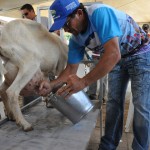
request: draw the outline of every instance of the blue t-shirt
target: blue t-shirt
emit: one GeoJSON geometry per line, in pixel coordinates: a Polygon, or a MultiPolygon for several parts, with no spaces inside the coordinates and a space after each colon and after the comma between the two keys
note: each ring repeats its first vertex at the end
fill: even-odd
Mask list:
{"type": "Polygon", "coordinates": [[[106,42],[115,37],[119,37],[119,43],[121,52],[121,56],[128,53],[134,49],[144,41],[144,40],[147,41],[145,32],[136,24],[132,18],[123,12],[115,9],[115,8],[109,6],[104,4],[95,4],[87,8],[88,18],[89,18],[88,22],[88,26],[86,32],[77,36],[72,36],[69,42],[69,44],[68,63],[73,64],[78,63],[82,60],[84,56],[85,48],[86,47],[91,50],[95,53],[99,52],[100,53],[104,51],[103,46],[106,42]]]}

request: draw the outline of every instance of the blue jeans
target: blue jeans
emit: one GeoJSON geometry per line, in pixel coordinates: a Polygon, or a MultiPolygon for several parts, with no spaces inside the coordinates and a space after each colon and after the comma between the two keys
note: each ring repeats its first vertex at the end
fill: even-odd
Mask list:
{"type": "Polygon", "coordinates": [[[132,145],[133,150],[148,150],[150,141],[150,52],[147,52],[142,54],[128,57],[126,58],[121,59],[121,60],[114,68],[109,74],[108,83],[109,90],[108,95],[108,99],[106,109],[106,115],[105,134],[101,139],[101,143],[99,149],[100,150],[114,150],[116,149],[118,145],[122,135],[123,125],[124,105],[125,99],[125,95],[127,87],[128,81],[131,80],[131,87],[133,98],[134,110],[133,127],[133,131],[134,137],[132,145]]]}

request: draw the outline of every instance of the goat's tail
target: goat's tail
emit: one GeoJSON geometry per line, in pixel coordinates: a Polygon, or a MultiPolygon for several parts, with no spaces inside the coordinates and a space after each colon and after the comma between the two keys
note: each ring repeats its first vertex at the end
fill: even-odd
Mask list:
{"type": "Polygon", "coordinates": [[[2,62],[2,59],[0,55],[0,74],[3,75],[7,73],[7,71],[4,66],[2,62]]]}

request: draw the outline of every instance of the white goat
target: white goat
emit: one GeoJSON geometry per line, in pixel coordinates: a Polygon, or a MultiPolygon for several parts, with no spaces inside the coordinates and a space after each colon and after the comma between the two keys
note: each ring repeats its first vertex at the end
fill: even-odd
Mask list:
{"type": "Polygon", "coordinates": [[[28,81],[32,81],[32,86],[29,91],[32,93],[41,80],[50,73],[57,75],[63,70],[66,64],[67,57],[67,53],[68,49],[66,44],[64,44],[58,36],[48,32],[42,25],[33,21],[29,20],[18,19],[10,22],[5,25],[1,30],[0,41],[0,57],[4,60],[5,64],[5,68],[4,69],[1,60],[0,63],[0,68],[1,72],[6,69],[7,73],[5,75],[5,80],[1,86],[0,91],[1,97],[6,109],[8,118],[11,119],[15,119],[17,124],[23,128],[23,130],[27,131],[32,130],[32,126],[25,120],[21,112],[20,107],[18,101],[18,97],[21,92],[23,96],[24,95],[30,95],[25,93],[22,89],[28,89],[31,85],[28,81]],[[35,79],[32,79],[34,75],[35,79]]]}

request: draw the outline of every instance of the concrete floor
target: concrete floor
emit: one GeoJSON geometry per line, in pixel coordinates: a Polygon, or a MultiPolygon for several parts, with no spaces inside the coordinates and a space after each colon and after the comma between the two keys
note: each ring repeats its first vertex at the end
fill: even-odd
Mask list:
{"type": "MultiPolygon", "coordinates": [[[[96,125],[95,129],[94,129],[90,139],[89,144],[87,150],[98,150],[98,148],[100,141],[100,116],[98,116],[96,125]]],[[[125,128],[123,131],[123,135],[119,145],[117,149],[118,150],[132,150],[131,145],[132,145],[133,135],[132,129],[129,129],[131,130],[127,133],[125,132],[125,128]]],[[[103,129],[103,133],[104,133],[105,123],[105,119],[106,105],[103,104],[102,109],[102,115],[103,121],[102,125],[103,129]]],[[[125,104],[125,111],[124,124],[124,128],[125,126],[125,125],[127,117],[128,109],[129,105],[129,101],[128,100],[125,104]]]]}
{"type": "MultiPolygon", "coordinates": [[[[98,116],[97,123],[95,129],[93,130],[93,134],[91,136],[89,144],[87,150],[98,150],[98,148],[100,141],[100,116],[98,116]]],[[[116,149],[119,150],[132,150],[131,146],[133,137],[133,135],[132,131],[131,131],[127,133],[123,132],[123,135],[118,148],[116,149]]],[[[103,132],[104,134],[105,120],[105,113],[106,105],[103,105],[102,109],[103,123],[103,132]]],[[[129,102],[126,102],[125,105],[125,114],[124,127],[125,125],[128,111],[129,102]]]]}
{"type": "Polygon", "coordinates": [[[6,122],[0,126],[0,150],[86,150],[87,147],[89,142],[90,137],[95,126],[99,111],[96,109],[94,109],[87,114],[86,117],[76,124],[72,124],[68,119],[57,110],[54,108],[46,108],[45,104],[43,101],[39,101],[23,110],[23,114],[27,121],[33,125],[34,129],[33,131],[28,132],[24,132],[20,129],[22,128],[17,127],[15,122],[9,121],[6,122]]]}

